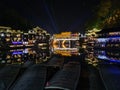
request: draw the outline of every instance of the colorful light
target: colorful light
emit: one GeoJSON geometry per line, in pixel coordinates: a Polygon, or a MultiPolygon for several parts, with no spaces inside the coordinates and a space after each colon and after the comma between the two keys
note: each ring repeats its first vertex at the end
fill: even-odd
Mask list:
{"type": "Polygon", "coordinates": [[[21,44],[23,43],[18,41],[18,42],[13,41],[15,42],[13,42],[11,43],[16,45],[17,44],[21,44]]]}

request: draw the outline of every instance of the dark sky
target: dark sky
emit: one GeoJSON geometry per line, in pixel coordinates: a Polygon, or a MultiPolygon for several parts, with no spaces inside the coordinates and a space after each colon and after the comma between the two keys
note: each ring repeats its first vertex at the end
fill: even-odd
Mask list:
{"type": "Polygon", "coordinates": [[[83,33],[84,31],[84,26],[87,21],[94,16],[93,13],[93,12],[95,8],[99,3],[100,0],[4,0],[0,2],[0,25],[9,26],[13,28],[14,29],[20,29],[27,30],[30,28],[37,26],[39,26],[43,28],[49,32],[50,33],[59,33],[62,31],[68,31],[79,32],[83,33]]]}

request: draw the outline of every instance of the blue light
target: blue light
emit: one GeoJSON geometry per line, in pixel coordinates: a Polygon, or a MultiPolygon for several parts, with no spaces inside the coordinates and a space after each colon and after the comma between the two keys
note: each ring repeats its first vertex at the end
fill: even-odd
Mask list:
{"type": "Polygon", "coordinates": [[[23,54],[23,52],[21,51],[16,51],[12,53],[12,55],[21,54],[23,54]]]}
{"type": "Polygon", "coordinates": [[[106,52],[105,51],[101,51],[101,54],[106,55],[106,52]]]}
{"type": "Polygon", "coordinates": [[[110,61],[108,62],[120,63],[120,60],[116,60],[112,59],[109,58],[104,55],[98,55],[99,56],[96,58],[100,59],[110,61]]]}
{"type": "Polygon", "coordinates": [[[115,38],[120,38],[120,36],[113,36],[109,37],[110,39],[115,38]]]}
{"type": "Polygon", "coordinates": [[[98,38],[97,41],[100,42],[105,42],[110,38],[98,38]]]}
{"type": "Polygon", "coordinates": [[[111,62],[120,63],[120,60],[111,60],[113,59],[109,60],[111,62]]]}
{"type": "Polygon", "coordinates": [[[14,42],[13,40],[12,44],[21,44],[23,43],[19,41],[17,42],[18,41],[14,42]]]}
{"type": "Polygon", "coordinates": [[[98,55],[98,58],[101,59],[105,59],[109,60],[109,58],[104,55],[98,55]]]}

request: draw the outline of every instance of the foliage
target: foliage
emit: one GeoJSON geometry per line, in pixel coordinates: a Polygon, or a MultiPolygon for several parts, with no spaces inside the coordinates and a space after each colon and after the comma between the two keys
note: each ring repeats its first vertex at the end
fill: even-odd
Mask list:
{"type": "Polygon", "coordinates": [[[93,18],[90,22],[89,20],[86,26],[86,30],[90,30],[94,28],[98,28],[98,29],[102,28],[100,29],[104,28],[108,28],[120,26],[120,4],[119,0],[101,0],[101,1],[98,7],[94,13],[95,13],[94,20],[93,18]]]}

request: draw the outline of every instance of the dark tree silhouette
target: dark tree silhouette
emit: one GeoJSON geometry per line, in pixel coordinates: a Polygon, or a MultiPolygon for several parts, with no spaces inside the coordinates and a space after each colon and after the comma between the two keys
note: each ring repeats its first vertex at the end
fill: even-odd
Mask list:
{"type": "Polygon", "coordinates": [[[101,0],[100,4],[99,4],[94,13],[96,14],[94,14],[94,18],[93,18],[89,21],[87,22],[86,26],[86,30],[90,30],[94,28],[102,29],[103,28],[108,28],[120,26],[120,4],[119,0],[101,0]]]}

